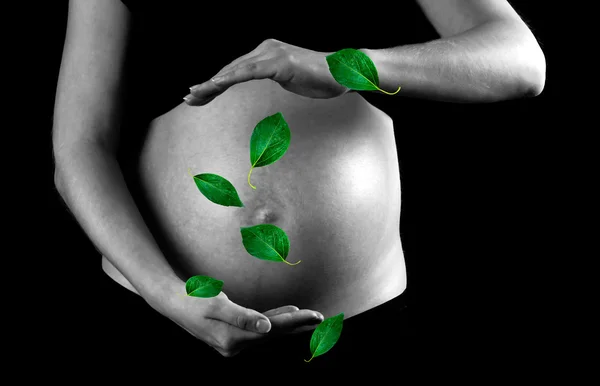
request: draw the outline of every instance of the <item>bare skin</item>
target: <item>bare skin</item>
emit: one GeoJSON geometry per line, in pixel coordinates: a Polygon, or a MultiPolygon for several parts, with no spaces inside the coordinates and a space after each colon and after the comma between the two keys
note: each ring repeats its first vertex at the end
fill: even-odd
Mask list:
{"type": "MultiPolygon", "coordinates": [[[[125,44],[130,22],[127,9],[117,0],[98,2],[83,0],[69,3],[69,20],[56,98],[53,134],[56,188],[87,235],[104,257],[103,268],[117,281],[138,293],[149,305],[225,356],[233,355],[254,342],[281,334],[313,328],[323,318],[342,311],[350,318],[401,293],[406,285],[398,230],[400,187],[391,120],[356,94],[333,85],[320,60],[325,54],[270,39],[257,47],[258,51],[223,67],[222,78],[196,86],[183,104],[153,122],[139,165],[140,176],[161,229],[148,229],[128,189],[117,161],[125,44]],[[239,190],[246,209],[221,208],[203,198],[190,181],[186,168],[222,174],[238,187],[245,186],[248,166],[247,141],[251,130],[260,119],[281,110],[292,127],[292,144],[286,155],[275,164],[253,171],[255,190],[239,190]],[[291,237],[290,261],[304,260],[295,267],[257,260],[240,249],[239,227],[264,221],[281,225],[291,237]],[[211,274],[226,282],[226,291],[211,299],[185,297],[184,280],[188,274],[211,274]],[[152,232],[164,232],[170,245],[158,246],[152,232]],[[211,112],[196,110],[209,103],[211,112]],[[220,112],[230,113],[227,118],[217,118],[220,112]]],[[[420,5],[441,36],[438,41],[374,51],[364,48],[379,70],[381,88],[392,91],[401,83],[405,96],[459,102],[489,102],[540,94],[545,80],[545,60],[531,32],[505,0],[418,0],[420,5]]]]}
{"type": "MultiPolygon", "coordinates": [[[[289,303],[305,309],[318,310],[327,318],[343,311],[348,318],[401,294],[407,284],[399,230],[400,206],[400,179],[392,121],[388,116],[368,103],[357,93],[333,99],[310,99],[288,92],[269,80],[257,80],[234,86],[213,101],[210,109],[199,109],[182,104],[152,122],[142,153],[137,174],[158,227],[151,232],[166,237],[165,255],[182,279],[198,274],[205,274],[225,281],[226,292],[233,301],[259,311],[267,310],[289,303]],[[249,157],[249,140],[257,121],[278,111],[282,112],[291,129],[292,139],[286,154],[274,164],[254,170],[251,177],[255,190],[248,185],[249,157]],[[268,223],[281,227],[289,237],[291,246],[287,261],[300,263],[294,266],[257,259],[246,252],[242,245],[240,227],[268,223]],[[216,173],[228,179],[236,188],[245,207],[239,208],[216,205],[201,194],[188,174],[188,167],[195,173],[216,173]]],[[[118,271],[107,268],[121,282],[118,271]]]]}

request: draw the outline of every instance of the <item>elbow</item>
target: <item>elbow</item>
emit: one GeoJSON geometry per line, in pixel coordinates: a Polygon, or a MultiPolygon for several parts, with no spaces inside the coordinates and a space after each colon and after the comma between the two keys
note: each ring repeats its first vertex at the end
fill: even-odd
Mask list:
{"type": "Polygon", "coordinates": [[[70,159],[71,157],[66,154],[67,152],[63,149],[60,151],[57,150],[56,145],[53,150],[54,170],[54,187],[59,195],[64,199],[66,190],[68,188],[68,184],[67,173],[69,169],[70,159]]]}
{"type": "Polygon", "coordinates": [[[493,101],[499,101],[534,97],[539,95],[544,91],[546,76],[546,64],[544,54],[538,46],[536,50],[530,50],[524,55],[518,55],[511,65],[505,67],[504,74],[499,77],[505,80],[498,83],[498,86],[489,98],[493,101]]]}
{"type": "Polygon", "coordinates": [[[524,86],[524,90],[522,94],[522,96],[526,98],[530,97],[534,97],[540,95],[542,92],[544,88],[544,81],[542,80],[534,83],[529,83],[524,86]]]}
{"type": "Polygon", "coordinates": [[[519,97],[534,97],[539,95],[544,91],[546,76],[546,63],[545,56],[539,44],[534,36],[530,31],[526,34],[525,43],[516,45],[521,48],[517,52],[514,62],[514,73],[518,81],[520,93],[519,97]]]}
{"type": "Polygon", "coordinates": [[[55,161],[54,176],[54,186],[56,190],[57,193],[62,197],[64,197],[65,183],[64,179],[58,164],[55,161]]]}
{"type": "Polygon", "coordinates": [[[529,96],[537,96],[541,94],[544,89],[545,85],[546,73],[545,60],[542,65],[538,69],[537,76],[534,81],[534,82],[530,84],[529,89],[529,96]]]}
{"type": "Polygon", "coordinates": [[[54,176],[54,186],[59,195],[61,196],[63,195],[64,185],[60,176],[57,171],[55,171],[54,176]]]}
{"type": "Polygon", "coordinates": [[[545,56],[538,42],[531,32],[525,27],[516,30],[520,32],[514,38],[510,39],[510,43],[497,59],[502,64],[498,68],[499,79],[504,79],[499,83],[493,98],[497,100],[505,100],[534,97],[539,95],[544,91],[546,76],[546,61],[545,56]]]}
{"type": "Polygon", "coordinates": [[[539,95],[544,91],[546,76],[546,64],[544,55],[541,49],[538,46],[537,52],[527,62],[521,76],[522,90],[523,97],[534,97],[539,95]]]}

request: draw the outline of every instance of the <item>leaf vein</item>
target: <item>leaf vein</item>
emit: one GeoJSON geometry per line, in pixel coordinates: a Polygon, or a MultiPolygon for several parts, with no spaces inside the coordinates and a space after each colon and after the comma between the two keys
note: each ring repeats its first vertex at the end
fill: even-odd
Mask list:
{"type": "Polygon", "coordinates": [[[378,85],[376,85],[370,80],[366,77],[360,72],[355,70],[355,69],[350,66],[349,66],[340,60],[336,58],[333,59],[337,61],[339,61],[338,62],[363,78],[377,89],[379,89],[378,85]]]}
{"type": "Polygon", "coordinates": [[[271,245],[266,242],[258,235],[251,230],[249,230],[255,237],[265,244],[270,248],[283,260],[285,260],[278,252],[278,251],[274,249],[271,245]]]}
{"type": "Polygon", "coordinates": [[[204,180],[197,178],[194,175],[194,178],[204,183],[212,186],[217,190],[220,192],[222,192],[226,195],[232,198],[236,199],[236,198],[233,194],[233,192],[228,191],[230,190],[225,190],[220,188],[216,185],[205,180],[204,180]]]}
{"type": "Polygon", "coordinates": [[[252,166],[253,167],[257,164],[264,153],[268,147],[275,132],[281,123],[281,119],[280,119],[275,126],[275,129],[273,129],[270,136],[266,146],[265,146],[263,150],[252,166]]]}

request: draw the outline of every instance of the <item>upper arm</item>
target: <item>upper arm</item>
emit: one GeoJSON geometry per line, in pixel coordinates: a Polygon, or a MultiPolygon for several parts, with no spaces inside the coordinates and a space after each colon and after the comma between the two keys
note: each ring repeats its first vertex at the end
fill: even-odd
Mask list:
{"type": "Polygon", "coordinates": [[[506,0],[416,0],[423,11],[438,33],[443,38],[461,33],[476,26],[492,20],[517,20],[522,21],[518,14],[506,0]]]}
{"type": "Polygon", "coordinates": [[[121,81],[129,24],[129,10],[118,0],[70,0],[67,27],[62,59],[56,93],[52,138],[55,156],[68,149],[74,144],[85,142],[100,144],[110,151],[115,151],[118,145],[119,125],[119,106],[122,89],[121,81]]]}

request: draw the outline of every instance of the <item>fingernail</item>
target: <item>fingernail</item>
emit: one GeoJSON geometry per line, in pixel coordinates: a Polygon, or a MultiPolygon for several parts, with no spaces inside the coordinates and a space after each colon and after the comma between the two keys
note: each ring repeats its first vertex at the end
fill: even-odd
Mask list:
{"type": "Polygon", "coordinates": [[[188,95],[184,97],[183,96],[183,100],[187,102],[188,103],[190,102],[193,96],[192,95],[188,95]]]}
{"type": "Polygon", "coordinates": [[[199,87],[199,85],[194,85],[196,86],[189,87],[190,92],[192,93],[198,89],[199,87]]]}
{"type": "Polygon", "coordinates": [[[313,313],[314,318],[318,320],[322,320],[321,321],[324,319],[322,315],[321,314],[313,313]]]}
{"type": "Polygon", "coordinates": [[[269,322],[263,319],[259,319],[256,324],[256,328],[258,332],[263,333],[267,333],[270,329],[270,327],[269,322]]]}
{"type": "Polygon", "coordinates": [[[216,76],[218,77],[213,77],[211,80],[216,84],[217,84],[223,80],[224,78],[224,76],[216,76]]]}

